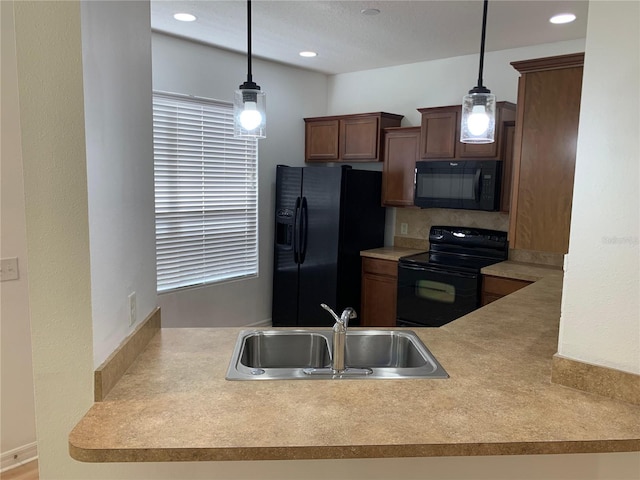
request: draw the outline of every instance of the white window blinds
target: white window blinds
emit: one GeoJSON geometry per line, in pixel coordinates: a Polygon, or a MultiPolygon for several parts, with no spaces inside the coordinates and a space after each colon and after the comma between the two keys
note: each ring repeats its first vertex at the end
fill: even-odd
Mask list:
{"type": "Polygon", "coordinates": [[[233,136],[233,104],[203,99],[153,92],[153,119],[157,284],[157,292],[256,275],[258,259],[257,246],[257,140],[248,138],[239,139],[233,136]]]}

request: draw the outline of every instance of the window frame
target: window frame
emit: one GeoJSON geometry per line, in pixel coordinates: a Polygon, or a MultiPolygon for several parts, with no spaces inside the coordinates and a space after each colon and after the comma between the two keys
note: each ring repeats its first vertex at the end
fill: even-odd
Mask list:
{"type": "Polygon", "coordinates": [[[253,138],[237,138],[233,136],[233,103],[218,100],[153,90],[152,94],[154,177],[154,210],[156,261],[156,289],[158,294],[259,277],[259,255],[258,140],[253,138]],[[218,257],[212,263],[212,253],[218,257]]]}

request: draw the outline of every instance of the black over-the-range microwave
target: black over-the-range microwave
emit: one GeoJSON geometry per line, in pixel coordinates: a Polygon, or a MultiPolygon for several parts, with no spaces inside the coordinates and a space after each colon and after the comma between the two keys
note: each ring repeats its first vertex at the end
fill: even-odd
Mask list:
{"type": "Polygon", "coordinates": [[[500,208],[500,199],[501,175],[502,162],[498,160],[463,160],[459,161],[416,161],[415,180],[415,191],[414,204],[422,208],[449,208],[494,211],[500,208]]]}

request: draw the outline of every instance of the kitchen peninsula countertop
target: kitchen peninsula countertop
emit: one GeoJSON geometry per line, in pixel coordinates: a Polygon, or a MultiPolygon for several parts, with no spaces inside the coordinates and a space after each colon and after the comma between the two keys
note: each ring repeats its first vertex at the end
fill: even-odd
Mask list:
{"type": "MultiPolygon", "coordinates": [[[[640,451],[640,407],[550,383],[551,357],[556,353],[563,272],[546,268],[539,281],[438,329],[414,329],[450,375],[450,379],[356,380],[227,381],[224,377],[240,328],[161,329],[103,402],[95,403],[69,435],[70,455],[79,461],[93,462],[192,461],[290,459],[529,454],[640,451]]],[[[525,267],[504,262],[501,267],[522,272],[525,267]]]]}

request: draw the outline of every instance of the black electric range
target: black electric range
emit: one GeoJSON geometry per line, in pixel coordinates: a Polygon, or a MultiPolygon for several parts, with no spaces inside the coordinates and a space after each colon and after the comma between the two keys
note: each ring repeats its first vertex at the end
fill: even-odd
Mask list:
{"type": "Polygon", "coordinates": [[[446,226],[432,226],[429,235],[430,247],[429,252],[401,258],[398,263],[397,318],[397,326],[430,327],[438,327],[450,322],[480,307],[481,268],[506,260],[508,256],[507,232],[477,228],[446,226]]]}

